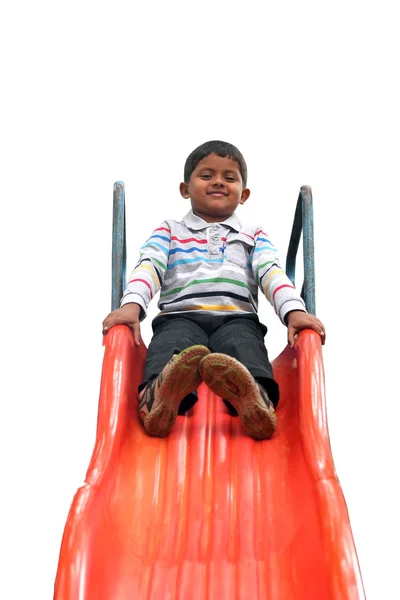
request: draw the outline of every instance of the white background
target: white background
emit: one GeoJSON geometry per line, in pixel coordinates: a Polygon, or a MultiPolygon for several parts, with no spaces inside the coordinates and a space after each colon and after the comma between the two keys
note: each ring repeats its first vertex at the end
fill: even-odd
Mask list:
{"type": "MultiPolygon", "coordinates": [[[[2,70],[1,115],[2,374],[1,379],[1,559],[0,600],[51,600],[63,528],[75,490],[83,481],[94,443],[102,354],[101,322],[110,309],[112,194],[114,180],[125,181],[128,210],[128,264],[133,267],[139,246],[163,218],[180,218],[189,208],[177,191],[186,157],[193,148],[208,139],[222,139],[237,144],[247,159],[252,196],[238,214],[245,220],[261,220],[284,258],[299,188],[304,183],[313,187],[316,240],[317,313],[327,327],[327,344],[324,350],[329,423],[334,460],[348,506],[368,600],[399,600],[399,474],[398,301],[399,297],[397,227],[399,149],[398,27],[394,1],[284,2],[225,1],[171,2],[82,1],[58,2],[11,2],[0,17],[2,70]]],[[[269,324],[268,348],[272,359],[284,348],[286,331],[263,298],[260,317],[269,324]]],[[[147,342],[150,335],[149,322],[142,327],[147,342]]]]}

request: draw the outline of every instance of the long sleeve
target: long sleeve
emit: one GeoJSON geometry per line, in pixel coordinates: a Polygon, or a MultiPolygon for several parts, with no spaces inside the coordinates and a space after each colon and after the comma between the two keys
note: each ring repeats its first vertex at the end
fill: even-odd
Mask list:
{"type": "Polygon", "coordinates": [[[139,260],[130,277],[121,301],[121,306],[130,303],[135,303],[141,306],[140,316],[140,320],[145,319],[147,308],[151,300],[160,289],[162,285],[167,267],[170,246],[171,232],[167,222],[163,222],[152,234],[141,248],[139,260]]]}
{"type": "Polygon", "coordinates": [[[262,228],[257,228],[254,239],[255,245],[252,256],[252,266],[253,274],[258,285],[272,306],[282,322],[286,325],[285,317],[290,311],[297,310],[306,311],[304,302],[290,280],[281,267],[279,262],[277,250],[273,245],[268,236],[262,228]]]}

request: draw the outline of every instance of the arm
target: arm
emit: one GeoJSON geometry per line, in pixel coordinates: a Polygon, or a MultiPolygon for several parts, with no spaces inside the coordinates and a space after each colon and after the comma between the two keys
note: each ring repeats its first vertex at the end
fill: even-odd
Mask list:
{"type": "Polygon", "coordinates": [[[129,303],[133,302],[137,304],[141,307],[140,316],[140,321],[144,319],[146,315],[147,308],[151,300],[160,289],[162,285],[167,267],[170,246],[171,232],[166,222],[163,222],[152,234],[141,248],[139,260],[130,277],[121,301],[121,307],[129,303]]]}
{"type": "Polygon", "coordinates": [[[163,222],[152,234],[141,248],[139,260],[130,277],[121,301],[121,307],[108,315],[103,323],[103,334],[107,333],[110,328],[118,324],[125,324],[132,328],[134,335],[135,343],[139,346],[140,332],[140,321],[145,319],[147,308],[151,300],[161,287],[163,282],[168,262],[171,232],[167,223],[163,222]]]}
{"type": "Polygon", "coordinates": [[[259,287],[270,303],[283,324],[287,325],[285,316],[292,311],[305,311],[305,305],[299,294],[283,270],[280,265],[277,249],[273,245],[268,236],[261,228],[258,228],[255,234],[255,245],[252,257],[252,268],[255,279],[259,287]]]}
{"type": "Polygon", "coordinates": [[[315,329],[321,336],[323,344],[325,340],[324,326],[317,318],[307,313],[304,302],[288,277],[280,266],[277,250],[273,245],[268,236],[262,229],[258,228],[255,234],[255,245],[252,257],[252,267],[254,276],[259,287],[271,304],[282,323],[288,326],[288,344],[293,347],[297,333],[303,329],[315,329]]]}

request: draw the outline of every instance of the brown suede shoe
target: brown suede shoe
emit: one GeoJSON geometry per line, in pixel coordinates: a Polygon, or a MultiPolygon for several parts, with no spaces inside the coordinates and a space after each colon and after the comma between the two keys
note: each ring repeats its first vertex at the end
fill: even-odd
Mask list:
{"type": "Polygon", "coordinates": [[[199,369],[201,377],[212,391],[231,403],[237,411],[246,434],[256,439],[270,439],[277,428],[277,419],[273,405],[264,389],[259,385],[245,366],[237,360],[227,355],[218,353],[213,353],[204,357],[200,362],[199,369]]]}
{"type": "Polygon", "coordinates": [[[160,374],[145,390],[140,400],[139,415],[148,434],[153,436],[164,437],[169,434],[176,420],[180,403],[186,395],[196,389],[201,382],[201,378],[198,369],[200,360],[211,352],[203,345],[195,345],[172,357],[160,374]]]}

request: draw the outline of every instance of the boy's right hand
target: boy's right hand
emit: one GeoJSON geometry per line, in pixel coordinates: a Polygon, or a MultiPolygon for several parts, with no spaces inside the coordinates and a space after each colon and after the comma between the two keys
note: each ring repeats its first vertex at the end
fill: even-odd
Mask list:
{"type": "Polygon", "coordinates": [[[135,303],[129,303],[113,311],[107,316],[103,322],[103,336],[113,327],[121,324],[129,326],[133,332],[134,340],[136,346],[140,346],[140,325],[139,318],[141,307],[135,303]]]}

